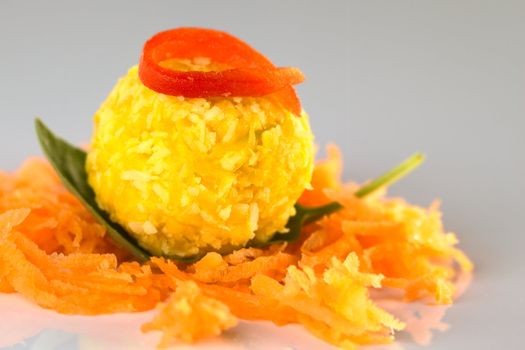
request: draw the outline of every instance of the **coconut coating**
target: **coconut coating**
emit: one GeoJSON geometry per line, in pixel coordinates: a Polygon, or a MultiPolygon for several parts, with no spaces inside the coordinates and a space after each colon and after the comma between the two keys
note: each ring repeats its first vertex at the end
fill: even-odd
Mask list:
{"type": "Polygon", "coordinates": [[[290,216],[294,214],[294,204],[303,191],[310,183],[313,165],[313,138],[306,113],[296,117],[271,98],[187,98],[163,95],[150,90],[141,83],[135,66],[120,80],[95,115],[95,129],[86,165],[89,183],[95,191],[98,205],[110,214],[111,219],[126,228],[144,248],[156,255],[190,256],[209,251],[225,252],[243,246],[250,240],[267,241],[277,232],[282,232],[290,216]]]}

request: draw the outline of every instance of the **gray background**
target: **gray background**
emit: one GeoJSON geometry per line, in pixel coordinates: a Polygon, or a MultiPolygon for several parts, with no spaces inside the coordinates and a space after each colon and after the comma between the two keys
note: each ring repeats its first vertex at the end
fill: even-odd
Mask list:
{"type": "Polygon", "coordinates": [[[277,65],[294,65],[300,67],[309,79],[298,88],[319,144],[337,142],[345,153],[345,177],[361,181],[377,175],[414,151],[421,150],[429,156],[426,165],[390,191],[425,206],[435,198],[442,198],[446,226],[459,234],[461,245],[475,261],[477,268],[475,280],[467,294],[448,314],[445,320],[453,326],[450,330],[435,337],[432,349],[491,349],[502,346],[508,349],[522,349],[522,333],[525,329],[524,263],[525,235],[523,222],[525,185],[524,97],[525,93],[525,1],[197,1],[54,1],[50,2],[0,1],[0,168],[13,169],[27,156],[40,153],[32,129],[33,117],[40,116],[57,132],[76,142],[87,142],[91,131],[91,117],[119,76],[137,61],[143,42],[156,31],[179,26],[203,26],[226,30],[244,39],[271,58],[277,65]]]}

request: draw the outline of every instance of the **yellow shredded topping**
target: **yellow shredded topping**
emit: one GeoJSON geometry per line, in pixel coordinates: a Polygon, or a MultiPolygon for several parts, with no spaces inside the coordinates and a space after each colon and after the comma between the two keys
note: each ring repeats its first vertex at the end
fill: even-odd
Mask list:
{"type": "MultiPolygon", "coordinates": [[[[109,213],[113,221],[120,223],[148,250],[158,255],[190,256],[209,251],[227,251],[244,246],[251,239],[266,241],[276,232],[284,229],[289,217],[295,213],[294,204],[310,182],[313,165],[313,138],[306,113],[297,117],[270,97],[252,98],[185,98],[159,94],[144,86],[138,76],[137,67],[133,67],[117,84],[95,116],[95,130],[87,162],[88,181],[95,191],[99,206],[109,213]]],[[[175,62],[184,66],[193,63],[175,62]]]]}

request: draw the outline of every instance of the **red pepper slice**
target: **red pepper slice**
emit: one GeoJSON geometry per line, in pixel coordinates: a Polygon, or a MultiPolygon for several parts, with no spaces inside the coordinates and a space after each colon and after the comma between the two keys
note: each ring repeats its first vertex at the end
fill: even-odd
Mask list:
{"type": "Polygon", "coordinates": [[[305,77],[298,68],[281,68],[274,66],[270,60],[239,39],[227,33],[215,30],[198,28],[178,28],[158,33],[146,42],[141,57],[139,67],[139,76],[144,85],[153,90],[163,94],[193,98],[199,97],[234,96],[247,96],[258,97],[272,94],[287,108],[297,115],[301,113],[301,106],[293,85],[303,82],[305,77]],[[208,72],[194,71],[178,71],[162,67],[160,63],[169,59],[192,59],[198,57],[205,57],[216,63],[222,64],[230,68],[225,70],[208,72]]]}

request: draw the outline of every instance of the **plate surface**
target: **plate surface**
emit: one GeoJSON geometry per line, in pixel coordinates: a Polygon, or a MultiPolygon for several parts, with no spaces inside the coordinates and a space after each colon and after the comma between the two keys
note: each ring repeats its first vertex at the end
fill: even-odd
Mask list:
{"type": "MultiPolygon", "coordinates": [[[[103,349],[126,350],[152,349],[159,341],[161,335],[153,333],[144,334],[140,330],[141,325],[151,320],[154,316],[155,311],[139,313],[96,316],[68,316],[40,308],[18,295],[0,295],[0,316],[9,321],[0,325],[0,350],[38,350],[42,349],[65,350],[103,349]]],[[[253,350],[274,349],[278,350],[307,349],[331,350],[333,347],[315,338],[298,325],[278,327],[268,322],[241,322],[239,326],[220,337],[194,345],[177,344],[176,349],[215,350],[253,350]]],[[[367,350],[397,350],[416,345],[424,346],[430,344],[435,333],[446,331],[449,325],[442,320],[451,306],[434,306],[424,302],[417,302],[408,304],[400,302],[401,294],[393,290],[372,294],[377,303],[407,323],[406,330],[398,334],[398,342],[387,346],[368,346],[367,350]]],[[[463,274],[458,277],[458,300],[470,284],[472,275],[463,274]]]]}

